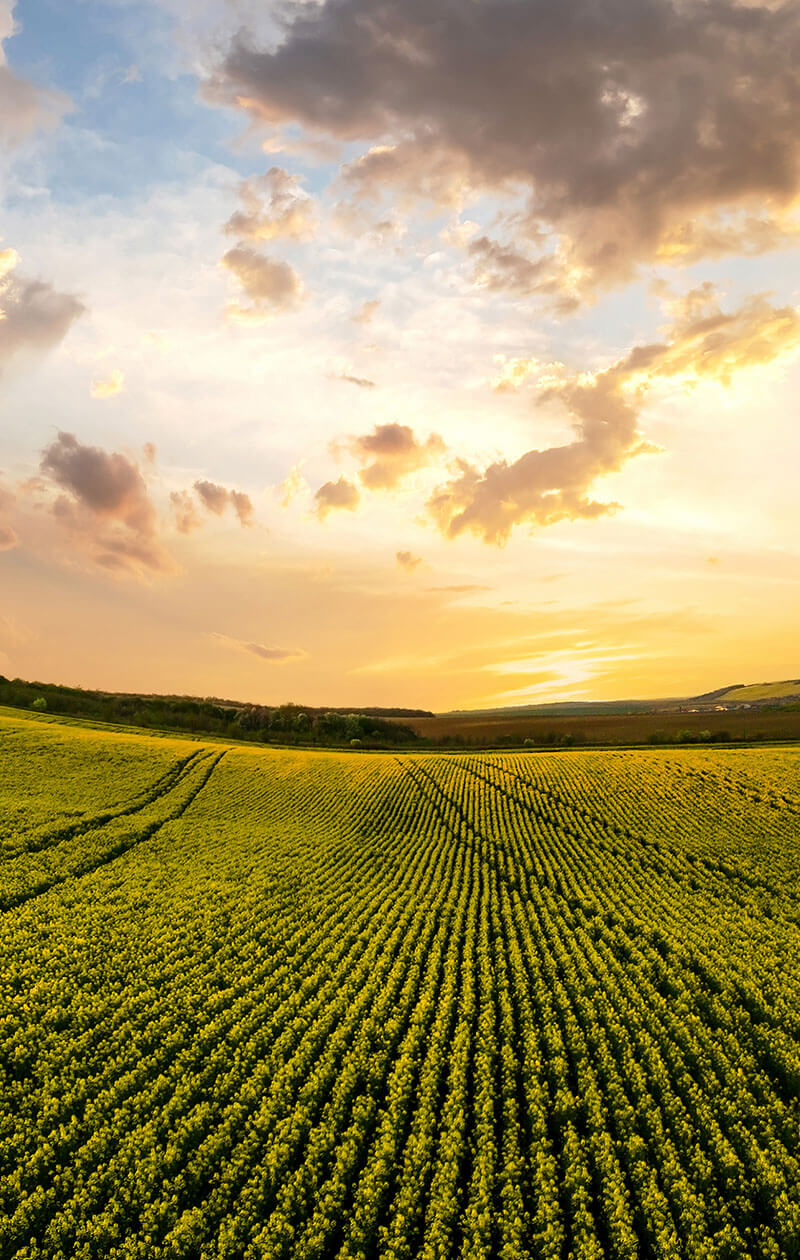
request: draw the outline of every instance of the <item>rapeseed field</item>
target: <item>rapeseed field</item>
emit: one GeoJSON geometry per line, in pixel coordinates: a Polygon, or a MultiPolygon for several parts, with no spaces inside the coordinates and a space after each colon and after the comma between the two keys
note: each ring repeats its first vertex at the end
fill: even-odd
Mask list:
{"type": "Polygon", "coordinates": [[[0,1254],[8,1259],[285,1257],[324,1260],[574,1260],[800,1256],[800,748],[474,754],[365,754],[250,748],[97,729],[6,713],[0,717],[0,1254]]]}

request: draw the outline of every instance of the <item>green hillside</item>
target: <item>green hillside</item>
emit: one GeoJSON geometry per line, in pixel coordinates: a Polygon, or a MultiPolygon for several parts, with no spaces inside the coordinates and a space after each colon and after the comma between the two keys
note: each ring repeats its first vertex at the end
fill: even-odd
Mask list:
{"type": "Polygon", "coordinates": [[[732,702],[746,703],[800,696],[800,680],[789,680],[781,682],[766,683],[735,687],[723,693],[720,697],[720,703],[732,702]]]}
{"type": "Polygon", "coordinates": [[[10,1259],[279,1257],[327,1260],[549,1260],[657,1257],[787,1257],[800,1255],[800,749],[695,749],[452,755],[283,750],[107,731],[0,714],[0,899],[4,963],[0,978],[0,1254],[10,1259]]]}

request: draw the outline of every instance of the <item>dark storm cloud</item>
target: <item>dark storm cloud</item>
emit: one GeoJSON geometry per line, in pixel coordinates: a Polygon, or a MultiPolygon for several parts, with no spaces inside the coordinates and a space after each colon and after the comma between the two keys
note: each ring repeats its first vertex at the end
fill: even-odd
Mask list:
{"type": "Polygon", "coordinates": [[[293,4],[285,11],[283,40],[274,49],[260,49],[243,33],[232,44],[209,89],[218,99],[234,102],[267,125],[299,124],[310,132],[364,145],[364,151],[342,173],[356,198],[374,197],[383,186],[454,205],[481,192],[522,195],[523,208],[473,248],[484,282],[560,295],[562,301],[582,301],[600,287],[627,281],[642,261],[690,259],[733,249],[759,252],[786,239],[790,208],[800,192],[800,9],[795,2],[748,5],[731,0],[445,0],[330,0],[323,4],[293,4]]]}

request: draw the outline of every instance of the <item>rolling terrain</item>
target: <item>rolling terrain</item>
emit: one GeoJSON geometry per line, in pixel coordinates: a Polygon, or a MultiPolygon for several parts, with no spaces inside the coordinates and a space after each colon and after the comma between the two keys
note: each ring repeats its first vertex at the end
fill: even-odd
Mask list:
{"type": "Polygon", "coordinates": [[[800,709],[799,705],[784,708],[717,711],[692,711],[680,710],[632,712],[628,713],[596,711],[577,715],[520,713],[509,710],[488,714],[466,712],[403,719],[419,738],[435,746],[461,744],[478,748],[507,744],[519,746],[527,739],[542,747],[565,741],[576,745],[627,746],[655,743],[674,743],[706,740],[705,732],[719,742],[800,740],[800,709]]]}
{"type": "Polygon", "coordinates": [[[502,754],[360,753],[265,748],[113,731],[0,712],[0,1071],[0,1253],[8,1258],[142,1257],[482,1260],[793,1257],[800,1247],[800,748],[690,748],[502,754]]]}
{"type": "Polygon", "coordinates": [[[536,745],[633,746],[654,743],[800,741],[800,682],[792,681],[720,688],[699,696],[656,700],[570,701],[435,714],[427,709],[357,707],[328,709],[291,703],[269,706],[219,698],[94,691],[0,676],[0,704],[27,712],[39,710],[70,718],[183,734],[280,745],[348,747],[353,739],[375,749],[415,744],[430,747],[469,746],[479,748],[522,745],[529,739],[536,745]]]}

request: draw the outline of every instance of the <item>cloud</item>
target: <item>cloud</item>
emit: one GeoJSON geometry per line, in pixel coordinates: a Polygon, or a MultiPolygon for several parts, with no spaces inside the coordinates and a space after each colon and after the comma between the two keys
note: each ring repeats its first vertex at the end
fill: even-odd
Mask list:
{"type": "Polygon", "coordinates": [[[241,525],[248,526],[252,524],[254,513],[254,508],[250,498],[246,493],[239,491],[231,490],[231,504],[241,525]]]}
{"type": "Polygon", "coordinates": [[[0,524],[0,552],[10,550],[18,545],[18,538],[14,530],[9,526],[0,524]]]}
{"type": "Polygon", "coordinates": [[[205,480],[201,480],[194,483],[194,489],[203,506],[209,511],[216,515],[221,515],[229,504],[230,494],[228,490],[222,486],[205,480]]]}
{"type": "Polygon", "coordinates": [[[124,373],[119,369],[113,369],[107,377],[93,379],[90,389],[90,394],[93,399],[104,400],[114,397],[123,391],[125,382],[124,373]]]}
{"type": "Polygon", "coordinates": [[[372,433],[348,438],[345,444],[347,449],[365,465],[359,471],[359,477],[365,487],[372,490],[395,488],[404,477],[425,466],[444,453],[446,446],[438,434],[431,434],[425,442],[417,441],[410,426],[393,423],[376,425],[372,433]]]}
{"type": "Polygon", "coordinates": [[[188,490],[170,492],[170,502],[173,512],[176,527],[181,534],[188,534],[201,527],[202,523],[196,504],[188,490]]]}
{"type": "MultiPolygon", "coordinates": [[[[15,7],[15,0],[0,0],[0,45],[14,33],[16,28],[13,16],[13,11],[15,7]]],[[[0,51],[0,57],[4,57],[0,51]]]]}
{"type": "Polygon", "coordinates": [[[62,340],[75,320],[84,313],[85,307],[74,295],[60,293],[50,284],[41,280],[24,279],[13,272],[18,258],[13,250],[5,250],[0,256],[0,369],[14,356],[21,352],[46,352],[62,340]]]}
{"type": "Polygon", "coordinates": [[[351,318],[352,322],[365,326],[371,323],[380,305],[380,299],[372,299],[364,302],[357,311],[351,318]]]}
{"type": "Polygon", "coordinates": [[[97,447],[84,446],[70,433],[60,432],[56,440],[44,450],[40,463],[40,471],[68,491],[74,498],[97,516],[117,519],[137,533],[149,533],[155,518],[155,510],[149,498],[145,483],[135,463],[120,453],[108,453],[97,447]]]}
{"type": "Polygon", "coordinates": [[[265,661],[276,664],[285,663],[289,661],[307,658],[307,653],[301,649],[266,646],[259,643],[235,638],[221,633],[212,632],[207,636],[227,646],[250,653],[265,661]]]}
{"type": "Polygon", "coordinates": [[[0,0],[0,143],[12,146],[19,144],[38,130],[51,128],[57,125],[63,116],[71,107],[70,99],[62,93],[39,88],[28,80],[17,77],[8,66],[2,44],[16,31],[13,16],[15,4],[0,0]]]}
{"type": "Polygon", "coordinates": [[[487,591],[492,589],[489,585],[465,583],[467,584],[458,584],[431,586],[426,588],[427,591],[433,593],[446,593],[461,594],[487,591]]]}
{"type": "Polygon", "coordinates": [[[400,550],[396,552],[396,561],[399,567],[409,572],[414,571],[422,562],[422,558],[413,554],[407,550],[400,550]]]}
{"type": "Polygon", "coordinates": [[[245,245],[238,245],[223,256],[222,263],[237,279],[246,295],[254,305],[248,309],[234,302],[229,308],[229,313],[234,320],[259,321],[282,312],[290,310],[298,305],[303,296],[303,287],[298,275],[288,262],[270,258],[245,245]]]}
{"type": "MultiPolygon", "coordinates": [[[[478,288],[493,292],[506,292],[518,298],[525,298],[534,294],[547,299],[556,315],[565,316],[574,313],[586,299],[592,296],[593,275],[581,266],[567,266],[561,261],[546,254],[534,258],[515,245],[502,244],[484,235],[467,242],[466,250],[474,265],[473,278],[478,288]]],[[[534,232],[535,244],[544,238],[541,233],[534,232]]]]}
{"type": "Polygon", "coordinates": [[[371,389],[376,387],[376,382],[368,378],[363,378],[347,373],[341,373],[336,376],[336,379],[352,384],[360,388],[371,389]]]}
{"type": "Polygon", "coordinates": [[[282,238],[306,239],[314,235],[317,226],[314,202],[301,189],[297,178],[281,168],[273,166],[265,175],[245,180],[239,186],[238,193],[244,207],[233,214],[225,226],[225,231],[243,240],[266,241],[282,238]]]}
{"type": "Polygon", "coordinates": [[[345,217],[357,222],[358,216],[356,208],[370,202],[379,204],[388,199],[392,213],[410,211],[417,200],[429,201],[438,206],[459,211],[471,193],[468,166],[461,157],[429,143],[414,140],[375,146],[343,167],[341,173],[341,183],[349,198],[349,203],[339,208],[345,217]]]}
{"type": "Polygon", "coordinates": [[[736,371],[769,363],[797,351],[800,346],[800,312],[795,307],[774,308],[764,296],[753,297],[732,313],[723,312],[712,286],[704,285],[669,305],[672,321],[665,342],[637,347],[608,368],[593,374],[555,376],[550,364],[539,399],[560,401],[568,412],[577,436],[573,442],[559,447],[529,451],[511,463],[501,459],[481,471],[463,459],[458,461],[458,474],[435,491],[427,506],[443,534],[452,538],[465,531],[476,533],[487,542],[504,543],[515,525],[526,521],[543,527],[563,520],[592,519],[617,510],[618,504],[601,502],[589,496],[596,479],[618,470],[633,456],[655,450],[641,436],[637,425],[647,390],[677,377],[687,387],[706,378],[727,385],[736,371]]]}
{"type": "Polygon", "coordinates": [[[287,476],[278,488],[281,496],[280,501],[282,507],[286,508],[301,494],[309,490],[308,482],[302,473],[302,468],[305,461],[302,460],[289,471],[287,476]]]}
{"type": "Polygon", "coordinates": [[[498,393],[514,392],[523,385],[530,377],[535,376],[540,388],[550,380],[555,384],[563,375],[566,366],[558,360],[545,363],[534,357],[529,358],[517,357],[509,358],[502,354],[493,356],[499,372],[490,382],[493,389],[498,393]]]}
{"type": "Polygon", "coordinates": [[[63,491],[51,506],[54,518],[90,556],[94,563],[106,568],[131,571],[174,572],[174,564],[158,540],[157,515],[138,465],[127,455],[81,444],[73,434],[61,431],[55,440],[43,450],[40,463],[40,473],[63,491]]]}
{"type": "Polygon", "coordinates": [[[448,0],[409,0],[398,6],[375,0],[334,0],[289,7],[279,43],[264,49],[242,31],[234,38],[208,89],[214,98],[245,109],[259,124],[300,127],[309,136],[365,146],[343,169],[342,179],[357,204],[370,203],[387,190],[396,204],[421,198],[451,207],[486,194],[509,198],[493,239],[482,235],[470,246],[481,283],[522,293],[540,293],[567,307],[591,298],[598,289],[627,282],[641,264],[688,261],[732,251],[757,253],[797,237],[800,202],[800,11],[795,3],[745,4],[735,0],[621,0],[600,0],[588,8],[582,0],[484,0],[464,5],[448,0]]]}
{"type": "Polygon", "coordinates": [[[360,497],[357,487],[343,476],[340,476],[336,482],[328,481],[317,490],[314,499],[317,516],[322,520],[331,510],[355,510],[359,503],[360,497]]]}
{"type": "Polygon", "coordinates": [[[16,251],[12,249],[0,250],[0,282],[16,267],[18,261],[18,255],[16,251]]]}
{"type": "Polygon", "coordinates": [[[242,526],[248,526],[252,524],[254,515],[254,507],[250,498],[246,493],[229,489],[218,484],[205,480],[199,480],[194,483],[194,490],[202,505],[210,512],[218,516],[222,515],[229,505],[232,508],[242,526]]]}

